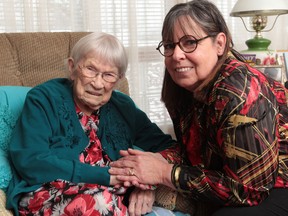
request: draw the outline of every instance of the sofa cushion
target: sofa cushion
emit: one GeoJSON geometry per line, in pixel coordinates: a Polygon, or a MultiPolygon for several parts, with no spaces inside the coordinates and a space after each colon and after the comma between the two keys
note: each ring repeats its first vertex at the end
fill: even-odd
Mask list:
{"type": "MultiPolygon", "coordinates": [[[[69,56],[72,48],[77,41],[84,36],[91,32],[22,32],[20,33],[0,33],[0,78],[0,86],[9,85],[35,86],[53,78],[61,77],[61,78],[69,76],[64,63],[69,56]]],[[[115,88],[128,95],[129,95],[129,86],[127,78],[123,77],[116,85],[115,88]]]]}
{"type": "Polygon", "coordinates": [[[6,190],[10,180],[11,180],[11,169],[8,160],[7,155],[8,145],[10,141],[12,132],[14,128],[23,106],[27,92],[31,89],[30,87],[16,86],[0,86],[0,132],[1,130],[0,137],[0,189],[6,190]]]}
{"type": "Polygon", "coordinates": [[[63,77],[67,77],[67,71],[65,67],[64,60],[68,58],[71,49],[78,40],[90,32],[24,32],[20,33],[1,33],[0,36],[0,75],[1,79],[0,81],[1,85],[12,85],[35,86],[52,78],[63,77]]]}

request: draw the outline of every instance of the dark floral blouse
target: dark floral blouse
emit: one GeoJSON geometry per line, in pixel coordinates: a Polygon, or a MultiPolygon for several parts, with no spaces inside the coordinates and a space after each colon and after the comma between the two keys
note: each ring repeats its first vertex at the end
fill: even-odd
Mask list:
{"type": "Polygon", "coordinates": [[[179,139],[183,144],[182,148],[186,154],[186,159],[176,170],[175,166],[173,176],[175,186],[191,195],[193,199],[210,201],[228,206],[249,206],[256,205],[268,196],[270,189],[278,187],[288,187],[288,123],[287,90],[279,83],[267,77],[256,69],[229,56],[210,86],[206,90],[203,102],[195,100],[190,108],[171,116],[179,139]]]}

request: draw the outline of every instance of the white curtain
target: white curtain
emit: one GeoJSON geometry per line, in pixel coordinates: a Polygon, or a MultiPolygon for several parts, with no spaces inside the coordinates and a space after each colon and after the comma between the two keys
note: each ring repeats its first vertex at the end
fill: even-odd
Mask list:
{"type": "MultiPolygon", "coordinates": [[[[186,0],[0,0],[0,32],[8,32],[73,31],[102,31],[113,34],[119,38],[124,44],[127,49],[129,56],[129,67],[127,72],[127,76],[130,86],[130,94],[138,106],[146,112],[152,121],[156,123],[166,132],[172,133],[171,122],[169,117],[160,99],[163,73],[164,69],[163,58],[155,49],[161,39],[161,33],[162,23],[166,13],[174,4],[188,1],[186,0]]],[[[231,9],[237,0],[210,0],[217,5],[223,14],[227,22],[233,36],[236,49],[241,50],[247,49],[244,41],[254,36],[253,33],[247,32],[240,18],[229,17],[231,9]]],[[[272,40],[270,48],[279,50],[288,49],[288,15],[283,15],[278,19],[276,24],[272,31],[262,35],[272,40]]]]}

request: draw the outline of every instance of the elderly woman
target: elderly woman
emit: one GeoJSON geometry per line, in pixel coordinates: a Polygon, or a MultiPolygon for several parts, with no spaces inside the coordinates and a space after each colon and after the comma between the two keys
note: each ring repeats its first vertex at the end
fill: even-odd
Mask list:
{"type": "Polygon", "coordinates": [[[143,191],[138,189],[131,194],[129,208],[122,202],[127,191],[125,187],[118,187],[119,183],[114,176],[108,173],[109,163],[120,158],[119,151],[137,146],[145,151],[157,152],[174,145],[174,141],[168,135],[164,135],[158,127],[150,121],[144,112],[140,110],[128,96],[113,89],[119,80],[124,77],[127,66],[127,58],[124,47],[114,36],[103,33],[92,33],[79,40],[73,48],[68,63],[70,74],[70,79],[62,78],[54,79],[35,87],[28,92],[22,113],[16,126],[9,150],[14,172],[14,178],[9,185],[7,206],[14,209],[15,215],[129,215],[139,215],[151,211],[154,198],[151,190],[143,191]]]}

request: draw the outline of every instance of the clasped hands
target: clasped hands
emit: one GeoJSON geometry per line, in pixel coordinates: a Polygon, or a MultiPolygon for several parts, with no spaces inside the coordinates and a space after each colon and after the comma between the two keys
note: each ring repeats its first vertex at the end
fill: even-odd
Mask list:
{"type": "Polygon", "coordinates": [[[137,150],[129,149],[127,151],[121,150],[119,154],[123,157],[118,160],[110,163],[111,168],[108,170],[111,176],[111,180],[110,184],[115,187],[119,187],[123,186],[127,187],[134,186],[136,187],[131,194],[129,198],[129,208],[128,206],[129,215],[134,216],[142,215],[148,213],[152,211],[152,207],[155,199],[155,191],[151,190],[153,187],[153,185],[161,184],[163,176],[162,172],[166,169],[161,169],[161,165],[169,163],[163,158],[161,154],[157,153],[145,152],[137,150]]]}
{"type": "Polygon", "coordinates": [[[141,189],[145,190],[153,188],[153,185],[162,184],[164,176],[162,167],[169,163],[162,157],[162,155],[158,153],[146,152],[141,151],[132,149],[127,150],[121,150],[119,154],[123,157],[118,160],[110,163],[111,168],[109,169],[109,173],[116,178],[117,182],[121,182],[126,187],[135,186],[141,189]]]}

